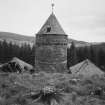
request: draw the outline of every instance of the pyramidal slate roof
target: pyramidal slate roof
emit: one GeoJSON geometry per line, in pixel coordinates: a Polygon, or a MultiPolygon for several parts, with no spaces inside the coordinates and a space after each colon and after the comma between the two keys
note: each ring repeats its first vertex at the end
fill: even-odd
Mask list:
{"type": "Polygon", "coordinates": [[[40,30],[37,34],[56,34],[65,35],[65,33],[58,21],[55,15],[53,14],[55,13],[52,13],[47,20],[40,30]]]}
{"type": "Polygon", "coordinates": [[[88,60],[84,60],[84,61],[77,64],[71,67],[70,69],[73,75],[74,74],[81,74],[87,76],[91,76],[96,74],[99,75],[103,75],[104,74],[103,70],[102,72],[100,68],[99,68],[89,60],[87,59],[88,60]]]}

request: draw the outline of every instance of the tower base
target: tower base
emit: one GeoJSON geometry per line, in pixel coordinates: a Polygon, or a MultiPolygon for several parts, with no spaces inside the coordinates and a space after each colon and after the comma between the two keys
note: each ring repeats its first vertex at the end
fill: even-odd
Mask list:
{"type": "Polygon", "coordinates": [[[67,68],[67,63],[65,62],[52,64],[42,63],[37,62],[35,65],[35,71],[38,72],[43,71],[49,73],[58,73],[56,72],[62,73],[66,72],[67,68]]]}

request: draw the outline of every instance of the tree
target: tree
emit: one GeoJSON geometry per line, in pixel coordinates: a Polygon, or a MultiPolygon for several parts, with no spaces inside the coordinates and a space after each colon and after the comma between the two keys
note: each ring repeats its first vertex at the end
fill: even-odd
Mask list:
{"type": "Polygon", "coordinates": [[[17,57],[26,62],[30,64],[34,65],[35,53],[35,48],[34,44],[31,48],[30,44],[25,44],[27,43],[22,44],[21,46],[13,43],[12,42],[8,42],[5,40],[3,41],[1,41],[0,44],[0,63],[4,63],[10,61],[13,57],[17,57]]]}
{"type": "Polygon", "coordinates": [[[98,55],[99,57],[98,61],[99,59],[99,65],[103,71],[104,69],[105,71],[105,53],[101,48],[98,55]]]}
{"type": "Polygon", "coordinates": [[[84,48],[85,47],[78,47],[77,50],[78,62],[80,62],[86,59],[85,57],[84,48]]]}
{"type": "Polygon", "coordinates": [[[78,63],[78,60],[76,48],[74,42],[72,42],[70,48],[69,50],[68,48],[67,59],[67,66],[68,68],[78,63]]]}
{"type": "Polygon", "coordinates": [[[92,44],[90,47],[91,59],[91,61],[95,63],[97,66],[98,64],[98,54],[95,50],[94,46],[92,44]]]}

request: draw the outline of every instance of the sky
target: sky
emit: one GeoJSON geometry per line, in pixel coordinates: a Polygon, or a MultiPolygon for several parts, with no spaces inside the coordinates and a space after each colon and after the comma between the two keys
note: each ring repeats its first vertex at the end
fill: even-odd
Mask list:
{"type": "MultiPolygon", "coordinates": [[[[55,5],[54,10],[54,12],[56,16],[64,30],[67,35],[69,35],[69,39],[70,38],[77,40],[85,41],[90,42],[105,42],[105,0],[54,0],[55,5]]],[[[20,34],[24,35],[33,36],[38,32],[44,23],[51,13],[52,12],[51,7],[51,0],[0,0],[0,31],[11,32],[20,34]]]]}

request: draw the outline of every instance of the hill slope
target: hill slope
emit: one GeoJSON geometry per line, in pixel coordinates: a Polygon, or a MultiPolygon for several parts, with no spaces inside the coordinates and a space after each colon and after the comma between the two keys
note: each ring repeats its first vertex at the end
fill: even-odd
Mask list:
{"type": "MultiPolygon", "coordinates": [[[[6,40],[7,42],[11,42],[16,44],[20,44],[19,45],[24,43],[28,43],[32,45],[34,42],[35,44],[35,37],[33,36],[28,36],[14,33],[6,32],[0,32],[0,41],[6,40]]],[[[69,38],[68,43],[69,45],[71,42],[75,42],[73,43],[77,46],[75,47],[82,47],[86,46],[95,45],[96,47],[99,46],[97,47],[104,46],[105,44],[103,43],[96,43],[98,42],[92,43],[81,41],[76,40],[69,38]]]]}
{"type": "MultiPolygon", "coordinates": [[[[8,42],[12,42],[17,44],[24,43],[31,43],[31,44],[35,42],[35,37],[33,36],[27,36],[14,33],[6,32],[0,32],[0,40],[3,41],[1,40],[6,40],[8,42]]],[[[72,41],[78,46],[85,46],[86,44],[86,46],[91,44],[88,43],[83,41],[79,41],[71,39],[69,39],[68,42],[71,43],[72,41]]]]}
{"type": "Polygon", "coordinates": [[[13,33],[7,32],[0,32],[0,41],[6,40],[7,42],[11,42],[16,44],[20,44],[18,45],[25,43],[33,44],[34,42],[34,40],[35,38],[31,36],[27,36],[13,33]]]}
{"type": "Polygon", "coordinates": [[[34,37],[22,35],[8,32],[0,32],[0,39],[11,39],[19,41],[28,41],[33,42],[35,40],[33,39],[34,37]]]}

